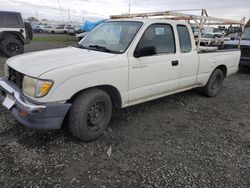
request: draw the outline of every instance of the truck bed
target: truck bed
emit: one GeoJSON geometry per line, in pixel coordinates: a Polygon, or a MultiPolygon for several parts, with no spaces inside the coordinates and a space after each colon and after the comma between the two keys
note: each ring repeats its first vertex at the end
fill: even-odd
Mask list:
{"type": "Polygon", "coordinates": [[[238,69],[240,58],[241,53],[239,49],[218,49],[214,51],[199,52],[198,55],[199,61],[199,65],[197,77],[197,83],[199,83],[203,85],[207,83],[208,79],[215,68],[219,66],[224,66],[226,71],[226,76],[230,75],[238,71],[238,69]]]}

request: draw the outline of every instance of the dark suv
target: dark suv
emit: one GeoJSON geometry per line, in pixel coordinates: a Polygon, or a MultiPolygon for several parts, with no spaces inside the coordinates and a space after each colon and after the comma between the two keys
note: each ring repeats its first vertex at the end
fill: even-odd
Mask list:
{"type": "MultiPolygon", "coordinates": [[[[240,66],[249,67],[250,69],[250,28],[246,28],[245,30],[240,44],[241,54],[240,66]]],[[[237,48],[238,46],[239,40],[234,38],[231,38],[234,40],[226,41],[224,43],[224,48],[237,48]]]]}
{"type": "Polygon", "coordinates": [[[24,49],[24,44],[30,43],[33,37],[32,30],[30,23],[26,22],[23,22],[21,14],[17,12],[14,12],[0,11],[0,52],[9,57],[19,54],[23,53],[24,49]]]}

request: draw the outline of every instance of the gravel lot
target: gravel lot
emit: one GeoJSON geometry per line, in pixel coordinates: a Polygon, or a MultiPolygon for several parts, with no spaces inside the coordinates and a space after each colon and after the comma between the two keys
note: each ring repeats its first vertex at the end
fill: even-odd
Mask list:
{"type": "MultiPolygon", "coordinates": [[[[103,188],[112,187],[244,187],[250,187],[250,70],[243,70],[225,80],[224,87],[220,95],[215,98],[206,98],[195,90],[182,93],[117,111],[112,119],[110,127],[100,139],[90,143],[86,143],[76,140],[65,130],[43,132],[31,130],[24,128],[13,119],[8,111],[0,106],[0,187],[99,187],[103,188]],[[110,158],[106,152],[111,151],[110,158]]],[[[35,42],[26,46],[25,52],[67,46],[63,43],[35,42]]],[[[0,74],[3,74],[3,66],[6,58],[0,57],[0,74]]]]}

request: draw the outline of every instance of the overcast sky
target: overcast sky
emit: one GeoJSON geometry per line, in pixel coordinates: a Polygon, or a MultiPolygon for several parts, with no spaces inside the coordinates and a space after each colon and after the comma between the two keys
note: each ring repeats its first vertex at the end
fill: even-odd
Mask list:
{"type": "Polygon", "coordinates": [[[70,14],[71,20],[80,21],[84,18],[108,18],[109,15],[116,14],[127,13],[129,8],[129,2],[131,2],[131,13],[137,12],[158,11],[174,10],[191,9],[198,9],[202,8],[207,9],[209,15],[216,17],[236,19],[240,20],[243,16],[244,17],[250,18],[250,0],[130,0],[132,1],[126,0],[0,0],[0,10],[11,11],[16,11],[21,12],[24,18],[38,15],[39,19],[45,18],[46,19],[63,20],[68,20],[68,11],[70,8],[70,14]],[[60,12],[60,5],[62,10],[60,12]]]}

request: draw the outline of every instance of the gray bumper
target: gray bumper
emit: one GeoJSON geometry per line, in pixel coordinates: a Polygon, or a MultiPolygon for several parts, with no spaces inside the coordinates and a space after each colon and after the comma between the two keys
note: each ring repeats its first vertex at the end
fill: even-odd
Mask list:
{"type": "Polygon", "coordinates": [[[26,127],[34,129],[60,129],[65,116],[70,108],[71,104],[65,103],[67,104],[56,103],[40,104],[27,100],[18,87],[4,77],[0,77],[0,101],[12,114],[14,118],[26,127]]]}

